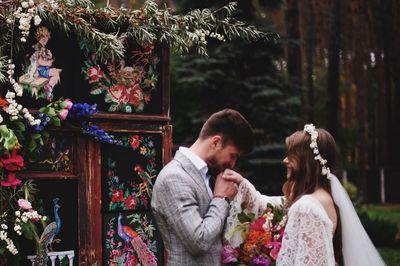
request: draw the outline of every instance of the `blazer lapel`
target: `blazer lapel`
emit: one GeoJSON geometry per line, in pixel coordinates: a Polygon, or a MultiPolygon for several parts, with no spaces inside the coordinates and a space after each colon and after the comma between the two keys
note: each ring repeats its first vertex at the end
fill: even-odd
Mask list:
{"type": "Polygon", "coordinates": [[[198,186],[198,187],[205,195],[209,195],[203,178],[200,173],[190,160],[184,155],[181,152],[177,151],[174,158],[182,167],[185,172],[195,181],[198,186]]]}

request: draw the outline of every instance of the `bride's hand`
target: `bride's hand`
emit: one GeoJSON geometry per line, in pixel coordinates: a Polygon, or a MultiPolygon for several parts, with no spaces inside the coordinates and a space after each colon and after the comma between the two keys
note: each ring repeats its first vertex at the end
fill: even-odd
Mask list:
{"type": "Polygon", "coordinates": [[[222,178],[229,181],[236,183],[237,185],[241,185],[240,184],[244,179],[240,174],[230,169],[225,169],[225,171],[223,173],[222,178]]]}

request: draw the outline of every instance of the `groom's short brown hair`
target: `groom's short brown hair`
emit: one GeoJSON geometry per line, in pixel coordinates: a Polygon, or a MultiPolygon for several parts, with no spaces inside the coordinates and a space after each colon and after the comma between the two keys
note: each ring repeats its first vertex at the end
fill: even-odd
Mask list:
{"type": "Polygon", "coordinates": [[[246,153],[250,152],[253,148],[254,142],[253,131],[251,126],[247,120],[237,111],[232,109],[225,109],[211,115],[204,124],[200,132],[199,137],[201,139],[205,139],[209,137],[217,135],[221,135],[224,145],[231,144],[238,148],[242,153],[246,153]]]}

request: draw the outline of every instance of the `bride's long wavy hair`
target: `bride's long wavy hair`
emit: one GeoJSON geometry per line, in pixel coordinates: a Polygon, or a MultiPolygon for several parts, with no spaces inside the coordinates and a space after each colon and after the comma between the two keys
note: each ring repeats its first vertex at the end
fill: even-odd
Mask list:
{"type": "MultiPolygon", "coordinates": [[[[308,194],[312,194],[316,189],[321,188],[328,192],[332,198],[330,182],[325,175],[322,175],[322,168],[319,161],[314,160],[315,155],[310,147],[311,142],[311,138],[309,134],[303,131],[298,131],[286,138],[287,154],[288,159],[293,163],[292,175],[288,179],[283,186],[283,192],[290,205],[297,201],[301,196],[308,194]]],[[[328,131],[318,128],[320,129],[316,129],[318,133],[317,143],[319,152],[322,157],[327,160],[327,167],[334,169],[337,161],[338,155],[336,143],[333,137],[328,131]]],[[[336,261],[341,265],[343,265],[341,230],[339,212],[337,206],[335,205],[337,217],[337,227],[334,236],[333,242],[336,261]]]]}

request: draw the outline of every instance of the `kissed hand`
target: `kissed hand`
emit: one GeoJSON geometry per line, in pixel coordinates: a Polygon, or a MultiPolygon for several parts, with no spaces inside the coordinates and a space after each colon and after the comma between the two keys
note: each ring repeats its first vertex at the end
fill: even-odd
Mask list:
{"type": "Polygon", "coordinates": [[[240,174],[230,169],[225,169],[225,170],[222,175],[222,178],[225,180],[233,182],[237,184],[237,185],[241,185],[240,184],[244,179],[240,174]]]}
{"type": "Polygon", "coordinates": [[[237,184],[231,181],[229,181],[223,178],[222,177],[223,174],[222,173],[217,176],[215,185],[214,190],[214,197],[226,197],[230,199],[231,200],[234,198],[238,190],[238,188],[237,184]]]}

